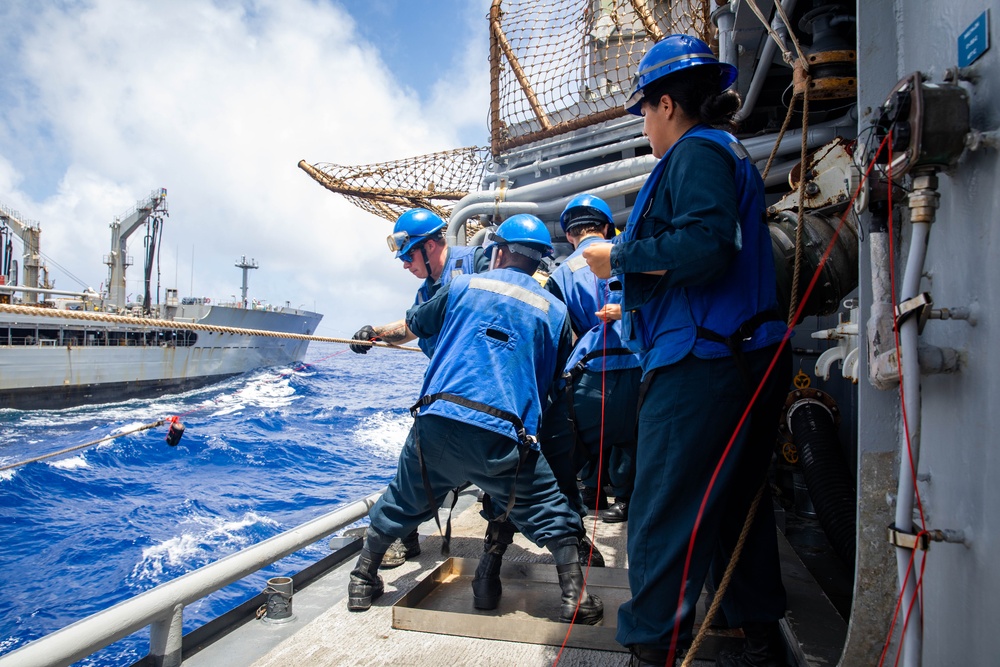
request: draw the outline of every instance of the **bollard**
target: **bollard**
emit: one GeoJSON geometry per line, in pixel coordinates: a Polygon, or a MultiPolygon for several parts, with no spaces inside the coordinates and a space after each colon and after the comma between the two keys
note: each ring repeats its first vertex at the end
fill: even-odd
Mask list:
{"type": "Polygon", "coordinates": [[[264,622],[272,624],[285,623],[295,620],[292,609],[293,580],[289,577],[275,577],[267,580],[267,588],[263,591],[267,596],[264,616],[260,619],[264,622]]]}

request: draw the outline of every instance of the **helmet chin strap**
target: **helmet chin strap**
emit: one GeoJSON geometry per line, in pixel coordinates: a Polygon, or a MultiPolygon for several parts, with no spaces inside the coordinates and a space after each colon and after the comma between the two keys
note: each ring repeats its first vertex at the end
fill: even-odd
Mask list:
{"type": "Polygon", "coordinates": [[[421,253],[427,273],[427,278],[433,281],[434,280],[430,263],[425,249],[425,245],[421,244],[419,248],[419,252],[421,253]]]}

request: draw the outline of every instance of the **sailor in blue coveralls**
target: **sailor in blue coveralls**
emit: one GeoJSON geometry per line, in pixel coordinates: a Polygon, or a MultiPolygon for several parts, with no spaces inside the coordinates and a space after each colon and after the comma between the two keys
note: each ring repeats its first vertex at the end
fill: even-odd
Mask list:
{"type": "Polygon", "coordinates": [[[641,374],[638,358],[621,342],[620,302],[621,282],[596,278],[583,257],[584,250],[594,243],[607,243],[614,235],[612,212],[606,202],[592,194],[581,194],[570,200],[560,217],[560,225],[575,251],[555,269],[546,285],[547,289],[566,303],[577,341],[563,376],[566,400],[553,402],[543,418],[542,446],[554,447],[551,441],[568,442],[570,451],[577,445],[578,470],[584,487],[584,503],[593,509],[607,508],[600,516],[605,523],[626,521],[633,479],[637,396],[641,374]],[[603,487],[605,480],[611,484],[616,502],[608,508],[603,487]],[[607,316],[608,311],[618,313],[612,319],[607,316]]]}
{"type": "MultiPolygon", "coordinates": [[[[423,281],[416,294],[414,305],[426,302],[455,276],[485,271],[488,267],[488,261],[481,247],[449,247],[445,239],[445,220],[427,209],[415,208],[401,213],[394,226],[393,233],[386,239],[389,247],[403,263],[404,268],[423,281]]],[[[380,326],[365,325],[354,334],[353,339],[361,341],[385,341],[401,345],[416,339],[419,347],[430,358],[433,352],[437,336],[419,338],[408,329],[404,319],[380,326]]],[[[419,537],[415,528],[412,533],[392,545],[383,562],[383,567],[394,567],[420,554],[419,537]]],[[[367,353],[371,345],[353,344],[351,350],[360,354],[367,353]]]]}
{"type": "MultiPolygon", "coordinates": [[[[737,93],[725,91],[735,81],[736,69],[717,60],[703,41],[684,35],[671,35],[654,45],[642,59],[627,111],[644,116],[644,130],[658,162],[639,193],[625,230],[612,245],[591,245],[583,254],[598,277],[619,276],[623,282],[624,337],[641,359],[644,377],[638,430],[637,471],[628,524],[629,578],[632,598],[619,608],[617,639],[633,653],[633,664],[664,665],[675,647],[681,652],[691,643],[695,606],[707,576],[718,577],[727,564],[752,501],[764,481],[774,445],[779,412],[792,375],[787,348],[782,352],[724,459],[702,513],[685,579],[688,547],[706,490],[755,388],[761,383],[787,329],[776,311],[776,289],[771,242],[764,218],[763,183],[745,149],[731,134],[712,127],[730,121],[740,103],[737,93]]],[[[727,667],[773,667],[787,664],[778,624],[785,611],[773,516],[767,496],[757,512],[722,606],[726,623],[743,629],[746,638],[743,652],[719,655],[717,664],[727,667]]]]}
{"type": "MultiPolygon", "coordinates": [[[[416,417],[401,454],[396,475],[369,513],[370,525],[348,588],[348,609],[365,611],[384,590],[377,569],[390,543],[433,516],[449,491],[468,480],[505,505],[510,521],[531,541],[552,551],[562,592],[561,620],[595,624],[604,617],[601,600],[586,593],[578,553],[581,517],[570,508],[536,442],[543,403],[569,354],[571,335],[564,305],[540,287],[532,275],[543,255],[551,252],[551,239],[543,223],[532,215],[517,215],[504,222],[492,236],[493,243],[486,249],[494,268],[484,274],[459,276],[422,307],[409,311],[407,325],[420,337],[438,336],[437,347],[425,376],[420,400],[412,409],[416,417]]],[[[485,609],[497,607],[501,593],[499,571],[481,565],[473,583],[475,607],[485,609]]]]}

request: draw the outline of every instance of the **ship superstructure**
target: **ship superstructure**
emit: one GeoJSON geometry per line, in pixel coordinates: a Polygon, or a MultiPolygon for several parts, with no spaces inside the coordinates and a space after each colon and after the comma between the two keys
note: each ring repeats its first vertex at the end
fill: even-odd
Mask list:
{"type": "Polygon", "coordinates": [[[258,266],[254,260],[240,259],[236,266],[244,270],[242,302],[218,305],[203,297],[179,297],[176,288],[165,289],[163,302],[150,291],[152,261],[166,211],[166,189],[157,189],[112,224],[111,252],[104,259],[110,270],[106,292],[53,290],[40,257],[38,223],[24,223],[15,212],[4,209],[0,221],[24,240],[23,283],[18,285],[16,260],[8,259],[0,296],[0,409],[62,408],[77,405],[125,400],[187,390],[261,367],[283,365],[302,360],[309,341],[284,337],[280,334],[313,335],[322,315],[286,306],[278,307],[246,301],[246,270],[258,266]],[[124,273],[132,261],[127,252],[127,238],[142,228],[147,230],[144,294],[141,302],[127,303],[124,273]]]}

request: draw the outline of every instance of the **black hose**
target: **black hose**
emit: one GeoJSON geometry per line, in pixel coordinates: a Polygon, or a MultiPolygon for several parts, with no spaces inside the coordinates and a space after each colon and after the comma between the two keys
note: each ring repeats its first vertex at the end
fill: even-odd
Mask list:
{"type": "Polygon", "coordinates": [[[793,437],[799,454],[799,462],[803,470],[810,496],[822,527],[834,549],[844,562],[853,566],[855,561],[856,541],[856,497],[852,478],[841,452],[834,421],[829,411],[822,405],[807,403],[797,407],[793,406],[790,420],[793,437]]]}

